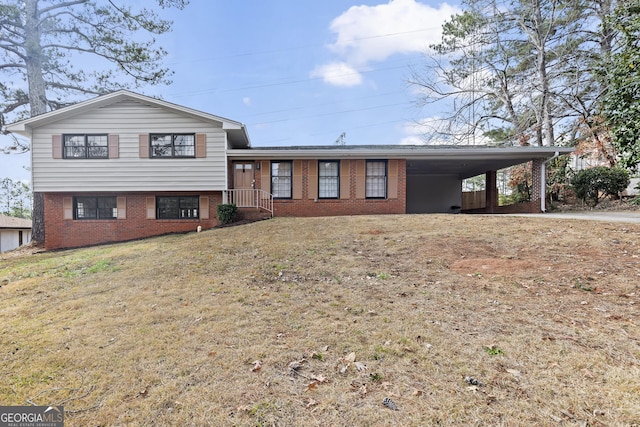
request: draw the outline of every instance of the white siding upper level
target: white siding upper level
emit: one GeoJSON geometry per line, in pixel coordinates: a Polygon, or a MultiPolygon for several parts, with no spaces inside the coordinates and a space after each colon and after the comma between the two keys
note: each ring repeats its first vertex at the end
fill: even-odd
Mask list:
{"type": "MultiPolygon", "coordinates": [[[[90,108],[78,108],[70,114],[51,112],[42,120],[27,119],[21,133],[31,136],[33,192],[114,192],[137,191],[217,191],[227,189],[226,150],[229,145],[228,123],[216,120],[214,116],[200,115],[167,106],[162,102],[150,102],[134,97],[124,97],[103,105],[97,104],[90,108]],[[205,153],[203,157],[183,158],[145,158],[140,147],[141,135],[157,134],[187,133],[205,136],[205,153]],[[53,139],[66,134],[100,134],[117,135],[117,154],[112,150],[108,159],[75,159],[55,158],[53,139]]],[[[231,123],[233,132],[245,131],[231,123]]]]}

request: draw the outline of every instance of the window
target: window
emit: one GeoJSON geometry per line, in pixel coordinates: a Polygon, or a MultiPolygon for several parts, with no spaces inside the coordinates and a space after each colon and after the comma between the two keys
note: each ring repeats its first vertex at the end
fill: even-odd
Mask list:
{"type": "Polygon", "coordinates": [[[117,197],[74,197],[74,206],[74,219],[117,219],[117,197]]]}
{"type": "Polygon", "coordinates": [[[199,196],[158,196],[156,200],[156,215],[157,219],[199,219],[199,196]]]}
{"type": "Polygon", "coordinates": [[[87,134],[69,134],[63,136],[63,148],[64,158],[91,159],[104,159],[108,158],[108,135],[104,134],[95,135],[87,134]]]}
{"type": "Polygon", "coordinates": [[[292,198],[292,161],[275,161],[271,163],[271,191],[274,198],[292,198]]]}
{"type": "Polygon", "coordinates": [[[387,194],[387,161],[378,161],[368,160],[366,163],[366,181],[365,186],[366,190],[366,198],[386,198],[387,194]]]}
{"type": "Polygon", "coordinates": [[[150,134],[151,153],[151,157],[155,158],[188,157],[195,157],[195,134],[150,134]]]}
{"type": "Polygon", "coordinates": [[[318,198],[339,198],[339,161],[319,161],[318,170],[318,198]]]}

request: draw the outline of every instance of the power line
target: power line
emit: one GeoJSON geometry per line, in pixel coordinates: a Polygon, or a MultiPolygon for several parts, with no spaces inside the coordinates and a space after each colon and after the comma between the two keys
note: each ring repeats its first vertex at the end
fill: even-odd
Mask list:
{"type": "MultiPolygon", "coordinates": [[[[167,65],[172,65],[190,63],[198,63],[243,57],[247,57],[293,51],[297,50],[308,49],[312,47],[324,47],[327,45],[315,43],[311,44],[279,48],[281,49],[275,49],[223,55],[202,59],[183,60],[167,63],[167,65]]],[[[436,30],[440,29],[440,27],[429,27],[420,29],[391,33],[382,34],[364,37],[348,39],[340,42],[342,43],[349,43],[373,39],[389,37],[436,30]]]]}
{"type": "MultiPolygon", "coordinates": [[[[245,117],[254,117],[287,112],[319,107],[331,105],[331,106],[335,106],[335,101],[330,102],[315,104],[307,104],[299,106],[277,110],[263,112],[246,115],[245,117]]],[[[398,92],[394,91],[392,92],[388,92],[356,98],[352,98],[351,101],[358,101],[368,99],[375,98],[392,95],[396,95],[398,92]]]]}
{"type": "MultiPolygon", "coordinates": [[[[311,118],[324,117],[341,114],[373,110],[377,109],[410,104],[406,102],[401,102],[403,103],[398,103],[367,107],[365,108],[360,108],[338,111],[327,113],[322,113],[305,116],[296,117],[295,119],[299,120],[311,118]]],[[[291,118],[262,122],[248,124],[248,126],[256,126],[276,123],[280,123],[285,122],[291,120],[291,118]]]]}
{"type": "MultiPolygon", "coordinates": [[[[403,123],[407,121],[406,119],[397,119],[383,122],[377,121],[373,123],[356,126],[351,126],[345,127],[343,126],[339,129],[328,129],[322,132],[311,133],[307,136],[316,137],[320,137],[324,135],[334,135],[338,132],[352,132],[359,129],[367,129],[374,128],[391,124],[403,123]]],[[[269,139],[271,140],[261,141],[261,146],[267,146],[272,145],[275,143],[284,143],[290,141],[294,139],[294,137],[283,137],[285,138],[269,139]]]]}
{"type": "MultiPolygon", "coordinates": [[[[194,91],[176,93],[171,96],[175,98],[187,97],[205,94],[218,93],[225,93],[245,90],[256,89],[302,83],[324,80],[324,77],[310,77],[303,79],[296,79],[281,81],[274,81],[261,84],[231,88],[219,89],[213,88],[194,91]]],[[[377,72],[404,68],[406,68],[406,60],[402,60],[405,64],[405,65],[391,67],[375,68],[368,70],[364,70],[351,73],[336,74],[332,77],[344,77],[361,74],[369,74],[377,72]]],[[[401,61],[393,61],[397,63],[401,61]]]]}

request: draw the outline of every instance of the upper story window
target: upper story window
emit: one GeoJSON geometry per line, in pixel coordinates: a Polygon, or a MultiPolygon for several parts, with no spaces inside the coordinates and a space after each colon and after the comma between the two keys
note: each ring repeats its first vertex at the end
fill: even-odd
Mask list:
{"type": "Polygon", "coordinates": [[[63,138],[63,148],[64,158],[73,159],[73,158],[82,159],[105,159],[109,157],[108,136],[107,134],[66,134],[63,138]]]}
{"type": "Polygon", "coordinates": [[[367,160],[366,165],[366,180],[365,184],[366,198],[387,198],[387,162],[384,160],[367,160]]]}
{"type": "Polygon", "coordinates": [[[117,219],[117,197],[79,197],[74,197],[73,203],[74,215],[74,219],[117,219]]]}
{"type": "Polygon", "coordinates": [[[192,157],[195,157],[195,134],[150,134],[150,153],[152,158],[192,157]]]}
{"type": "Polygon", "coordinates": [[[319,161],[318,168],[318,198],[339,198],[339,161],[319,161]]]}
{"type": "Polygon", "coordinates": [[[273,161],[271,164],[271,191],[274,198],[292,198],[292,161],[273,161]]]}

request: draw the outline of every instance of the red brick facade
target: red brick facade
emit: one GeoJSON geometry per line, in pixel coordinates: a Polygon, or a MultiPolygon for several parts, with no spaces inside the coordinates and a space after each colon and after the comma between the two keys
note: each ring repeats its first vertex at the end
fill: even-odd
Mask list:
{"type": "MultiPolygon", "coordinates": [[[[51,249],[78,247],[104,243],[132,240],[165,234],[194,231],[200,226],[205,230],[219,225],[216,214],[216,206],[222,202],[222,192],[198,193],[194,192],[164,193],[81,194],[63,193],[45,193],[45,248],[51,249]],[[116,197],[125,204],[123,216],[119,219],[101,220],[75,220],[70,212],[70,202],[74,196],[109,196],[116,197]],[[158,196],[173,196],[200,196],[200,219],[159,220],[155,218],[155,208],[148,205],[158,196]]],[[[303,217],[378,214],[406,214],[406,159],[387,159],[387,197],[383,199],[365,198],[365,177],[366,159],[340,159],[339,197],[335,199],[323,199],[318,197],[318,159],[297,159],[292,161],[292,197],[288,199],[274,199],[274,216],[303,217]]],[[[494,206],[492,212],[498,213],[517,212],[540,212],[540,162],[534,164],[534,200],[530,203],[507,206],[494,206]]],[[[256,164],[253,187],[270,193],[270,160],[259,160],[256,164]]],[[[267,213],[253,209],[245,208],[239,210],[239,219],[253,219],[265,217],[267,213]]],[[[229,161],[229,178],[232,182],[233,162],[229,161]]],[[[464,211],[467,212],[487,212],[486,208],[464,211]]]]}
{"type": "Polygon", "coordinates": [[[544,159],[535,159],[531,162],[532,174],[532,183],[531,200],[532,204],[531,213],[537,213],[541,212],[541,203],[542,199],[546,197],[546,188],[544,191],[542,188],[542,178],[544,159]]]}
{"type": "MultiPolygon", "coordinates": [[[[298,189],[291,199],[274,199],[274,216],[302,217],[377,214],[406,214],[406,163],[405,159],[397,160],[389,160],[389,196],[385,199],[369,199],[358,196],[358,186],[364,186],[364,177],[357,174],[362,170],[365,160],[341,160],[341,171],[348,171],[348,179],[341,175],[340,198],[336,199],[318,199],[317,194],[317,178],[313,180],[315,174],[309,169],[319,162],[316,158],[308,160],[297,160],[301,173],[293,176],[293,186],[298,189]]],[[[255,188],[261,189],[268,188],[262,181],[269,178],[269,161],[262,161],[262,173],[257,173],[255,179],[255,188]]]]}
{"type": "Polygon", "coordinates": [[[217,205],[221,203],[222,197],[221,192],[199,193],[120,193],[111,195],[120,198],[124,197],[126,201],[126,209],[125,218],[109,220],[83,220],[65,219],[65,200],[80,194],[56,193],[47,193],[44,198],[45,222],[45,248],[52,249],[79,247],[104,243],[132,240],[159,235],[174,233],[195,231],[199,225],[204,229],[211,228],[219,224],[216,214],[217,205]],[[208,219],[168,220],[160,220],[153,218],[148,218],[148,198],[163,195],[197,195],[208,199],[208,214],[201,212],[200,218],[208,216],[208,219]]]}

